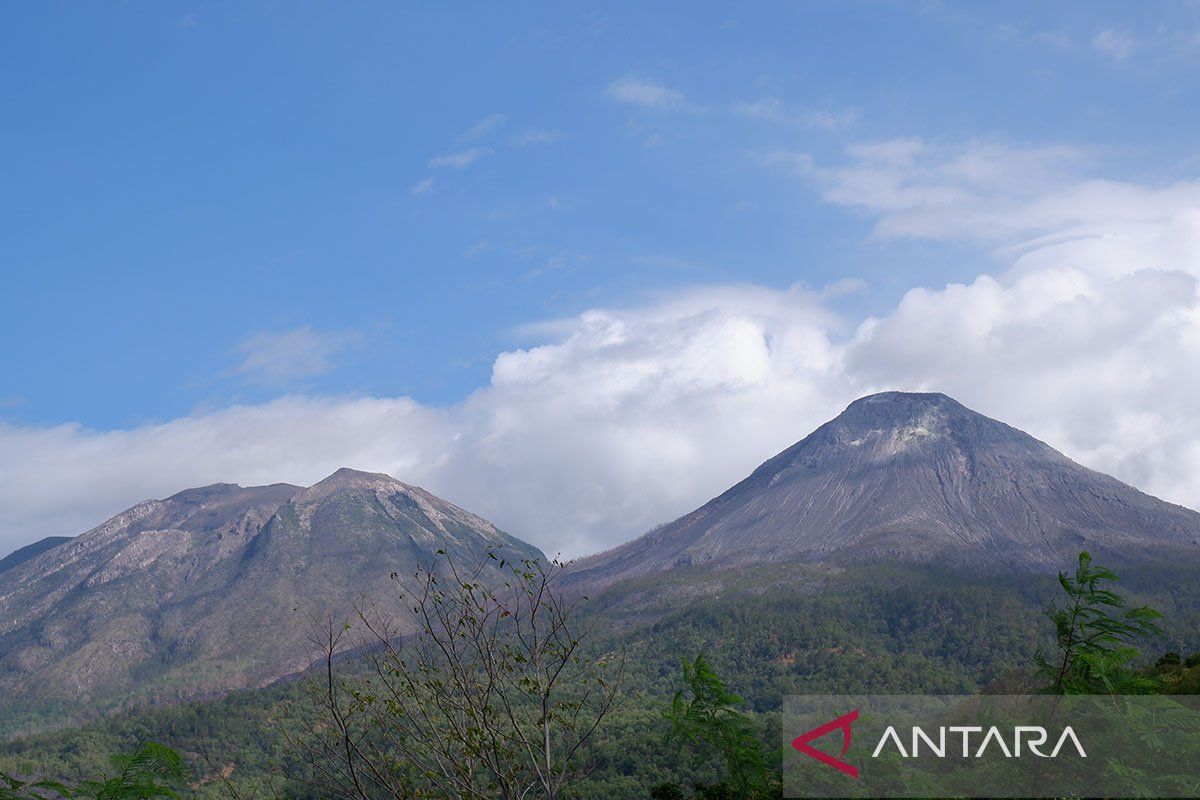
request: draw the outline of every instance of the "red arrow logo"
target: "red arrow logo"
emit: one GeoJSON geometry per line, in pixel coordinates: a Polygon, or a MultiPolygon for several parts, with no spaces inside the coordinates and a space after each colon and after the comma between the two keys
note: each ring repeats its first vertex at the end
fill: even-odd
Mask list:
{"type": "Polygon", "coordinates": [[[804,733],[792,741],[793,748],[857,780],[859,774],[858,769],[842,760],[850,747],[852,734],[851,725],[858,719],[859,711],[856,709],[844,715],[804,733]],[[839,757],[832,756],[813,747],[809,743],[839,729],[843,732],[843,746],[839,757]]]}

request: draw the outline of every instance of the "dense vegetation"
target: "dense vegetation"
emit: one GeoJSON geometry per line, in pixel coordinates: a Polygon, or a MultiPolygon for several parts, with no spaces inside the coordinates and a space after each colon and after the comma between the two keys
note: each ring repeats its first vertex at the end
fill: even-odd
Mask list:
{"type": "MultiPolygon", "coordinates": [[[[1066,581],[968,578],[940,572],[866,567],[845,570],[789,566],[713,576],[683,575],[653,587],[633,581],[583,605],[589,655],[626,654],[621,699],[579,754],[590,775],[569,796],[581,798],[640,797],[716,799],[763,791],[750,768],[781,741],[778,712],[784,694],[853,691],[866,692],[963,693],[981,691],[1025,692],[1047,685],[1034,666],[1071,674],[1070,690],[1096,686],[1104,677],[1138,681],[1144,689],[1176,694],[1200,691],[1200,657],[1179,655],[1196,650],[1197,586],[1194,575],[1171,575],[1169,581],[1146,576],[1122,582],[1122,605],[1105,604],[1110,576],[1082,564],[1066,581]],[[1097,609],[1093,628],[1062,627],[1063,599],[1097,609]],[[1122,615],[1147,603],[1164,610],[1163,620],[1122,615]],[[1143,661],[1132,647],[1148,635],[1144,648],[1167,653],[1155,661],[1143,661]],[[1047,623],[1042,609],[1057,595],[1061,596],[1047,623]],[[682,671],[678,655],[689,654],[688,670],[682,671]],[[1111,627],[1111,618],[1133,627],[1111,627]]],[[[122,712],[77,728],[21,738],[0,746],[0,770],[23,776],[50,776],[70,782],[104,773],[111,753],[132,752],[145,742],[161,742],[181,751],[189,779],[184,793],[193,797],[314,796],[312,761],[292,745],[321,711],[320,697],[304,679],[212,700],[122,712]]],[[[348,680],[371,673],[368,661],[346,660],[340,668],[348,680]]]]}
{"type": "Polygon", "coordinates": [[[175,798],[179,796],[175,789],[182,783],[184,776],[183,760],[178,752],[161,744],[146,742],[130,754],[113,756],[110,772],[96,779],[87,779],[72,783],[46,778],[22,779],[0,772],[0,800],[41,800],[45,798],[68,798],[72,800],[133,800],[137,798],[175,798]]]}

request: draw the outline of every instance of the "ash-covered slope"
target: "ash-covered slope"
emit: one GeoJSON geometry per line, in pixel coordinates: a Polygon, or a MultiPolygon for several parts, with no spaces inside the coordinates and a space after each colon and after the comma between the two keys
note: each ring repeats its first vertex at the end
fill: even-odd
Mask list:
{"type": "Polygon", "coordinates": [[[312,658],[310,620],[346,616],[363,596],[384,605],[395,595],[390,573],[408,573],[433,560],[439,548],[471,564],[491,547],[527,557],[541,557],[536,549],[499,531],[487,521],[417,488],[383,475],[343,469],[308,489],[284,484],[245,488],[224,483],[185,491],[166,499],[143,502],[84,534],[0,573],[0,690],[34,698],[181,697],[261,684],[306,667],[312,658]]]}
{"type": "Polygon", "coordinates": [[[1111,477],[1082,467],[1030,435],[970,410],[945,395],[889,392],[858,399],[836,418],[759,467],[750,476],[699,509],[614,550],[579,561],[571,571],[576,585],[600,587],[621,579],[690,565],[732,566],[793,560],[938,562],[982,569],[1059,570],[1085,548],[1119,557],[1200,556],[1200,513],[1153,498],[1111,477]]]}

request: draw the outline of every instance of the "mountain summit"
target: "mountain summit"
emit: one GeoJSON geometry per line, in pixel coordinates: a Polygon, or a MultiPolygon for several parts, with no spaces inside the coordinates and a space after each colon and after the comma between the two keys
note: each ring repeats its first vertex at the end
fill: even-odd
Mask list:
{"type": "Polygon", "coordinates": [[[793,560],[939,562],[968,567],[1052,570],[1060,568],[1085,548],[1122,557],[1165,555],[1178,549],[1200,557],[1200,513],[1153,498],[1109,476],[1084,468],[1031,435],[972,411],[944,394],[888,392],[860,398],[804,439],[761,465],[749,477],[693,512],[616,549],[576,563],[573,580],[585,585],[606,585],[620,579],[687,566],[732,566],[793,560]]]}
{"type": "Polygon", "coordinates": [[[310,620],[347,617],[357,600],[368,596],[384,609],[402,616],[404,610],[386,605],[397,596],[389,575],[410,573],[443,549],[467,565],[480,561],[490,549],[521,557],[542,558],[536,549],[504,533],[489,522],[427,492],[384,475],[343,469],[309,488],[283,484],[256,487],[216,484],[141,503],[81,535],[27,558],[0,572],[0,689],[5,694],[54,699],[101,699],[129,693],[147,700],[186,696],[261,684],[306,667],[313,655],[310,620]]]}

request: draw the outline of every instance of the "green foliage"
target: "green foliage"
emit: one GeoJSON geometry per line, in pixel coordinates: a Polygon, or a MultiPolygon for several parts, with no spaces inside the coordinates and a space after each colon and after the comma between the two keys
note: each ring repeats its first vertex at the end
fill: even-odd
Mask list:
{"type": "Polygon", "coordinates": [[[1156,663],[1155,667],[1167,667],[1182,666],[1182,658],[1179,653],[1173,652],[1166,652],[1156,663]]]}
{"type": "Polygon", "coordinates": [[[1145,674],[1157,684],[1159,694],[1174,695],[1185,695],[1200,694],[1200,654],[1194,654],[1186,659],[1181,659],[1178,653],[1168,652],[1158,659],[1154,666],[1147,670],[1145,674]]]}
{"type": "Polygon", "coordinates": [[[675,782],[668,782],[655,785],[650,789],[649,794],[650,800],[685,800],[685,795],[683,790],[679,783],[675,782]]]}
{"type": "Polygon", "coordinates": [[[130,754],[111,757],[114,774],[97,779],[80,781],[75,787],[59,781],[41,779],[25,781],[4,773],[0,773],[0,800],[44,800],[57,797],[84,800],[144,800],[152,798],[179,798],[176,788],[184,779],[183,761],[179,753],[161,744],[146,742],[130,754]]]}
{"type": "MultiPolygon", "coordinates": [[[[713,751],[723,760],[726,779],[711,786],[697,785],[697,797],[716,799],[725,796],[740,798],[778,796],[779,776],[773,766],[774,758],[769,754],[758,736],[753,720],[739,709],[744,700],[730,691],[702,655],[691,662],[683,661],[684,681],[688,689],[676,692],[669,708],[663,712],[678,738],[697,748],[702,759],[713,751]]],[[[670,797],[671,786],[656,787],[660,797],[670,797]]]]}
{"type": "Polygon", "coordinates": [[[183,762],[179,753],[163,745],[148,741],[131,754],[112,757],[116,773],[110,777],[95,781],[85,781],[77,787],[75,796],[103,800],[122,800],[138,798],[177,798],[178,794],[170,787],[183,781],[184,773],[183,762]]]}
{"type": "MultiPolygon", "coordinates": [[[[695,796],[695,788],[721,785],[725,769],[720,757],[697,763],[691,748],[663,748],[673,728],[660,709],[680,685],[679,653],[703,653],[716,674],[737,677],[730,687],[743,698],[764,742],[779,742],[779,705],[784,695],[811,693],[970,693],[1003,682],[1033,660],[1039,642],[1049,653],[1055,644],[1049,625],[1039,638],[1029,633],[1048,601],[1063,589],[1053,576],[983,577],[888,566],[852,566],[833,570],[819,565],[779,565],[713,574],[680,572],[617,586],[583,606],[592,638],[585,653],[591,657],[628,649],[622,704],[604,721],[580,756],[591,772],[574,790],[576,800],[646,797],[652,786],[668,785],[686,799],[695,796]]],[[[285,745],[315,713],[303,680],[235,692],[217,699],[135,707],[73,728],[0,743],[0,770],[19,775],[48,775],[73,783],[106,771],[110,753],[131,750],[144,740],[161,741],[183,752],[192,779],[186,796],[203,800],[241,796],[313,797],[311,768],[285,745]]],[[[1200,645],[1200,572],[1188,565],[1123,570],[1121,588],[1129,606],[1152,605],[1166,613],[1161,649],[1193,654],[1200,645]]],[[[1169,694],[1200,692],[1200,657],[1190,655],[1178,671],[1146,668],[1143,675],[1169,694]]],[[[339,667],[368,673],[370,665],[348,657],[339,667]]],[[[1034,686],[1009,680],[1010,693],[1027,693],[1034,686]]],[[[0,728],[15,718],[7,708],[0,708],[0,728]]]]}
{"type": "Polygon", "coordinates": [[[64,784],[56,781],[46,780],[23,781],[6,773],[0,772],[0,800],[41,800],[41,798],[58,796],[65,798],[73,796],[72,790],[64,784]]]}
{"type": "Polygon", "coordinates": [[[276,779],[286,787],[287,778],[305,779],[305,766],[289,756],[280,730],[294,723],[288,710],[305,702],[301,684],[292,681],[257,690],[241,690],[215,700],[148,707],[113,715],[84,726],[15,740],[0,745],[0,770],[18,774],[52,775],[75,783],[111,769],[110,753],[131,751],[145,741],[160,741],[183,752],[194,787],[187,796],[205,800],[228,797],[226,782],[218,776],[228,770],[228,780],[245,798],[264,793],[268,782],[276,779]]]}
{"type": "Polygon", "coordinates": [[[737,691],[756,714],[778,712],[784,695],[809,693],[952,694],[972,693],[1014,667],[1032,661],[1038,642],[1029,636],[1030,623],[1049,599],[1054,578],[974,580],[953,574],[891,567],[860,567],[833,572],[791,568],[724,573],[719,583],[700,592],[690,583],[680,586],[620,587],[597,601],[604,624],[596,626],[602,644],[611,648],[627,642],[630,668],[626,685],[653,696],[671,695],[677,686],[680,653],[703,653],[719,675],[737,675],[737,691]],[[668,607],[645,607],[643,597],[668,607]]]}
{"type": "Polygon", "coordinates": [[[1157,621],[1162,615],[1148,606],[1130,608],[1122,597],[1107,586],[1117,580],[1117,575],[1109,569],[1093,564],[1090,554],[1085,551],[1080,553],[1074,576],[1060,572],[1059,582],[1068,599],[1064,605],[1052,603],[1045,614],[1054,624],[1059,655],[1050,661],[1040,651],[1036,658],[1038,676],[1047,681],[1047,692],[1059,694],[1132,694],[1153,692],[1154,683],[1130,667],[1140,653],[1131,643],[1142,637],[1161,634],[1157,621]]]}

